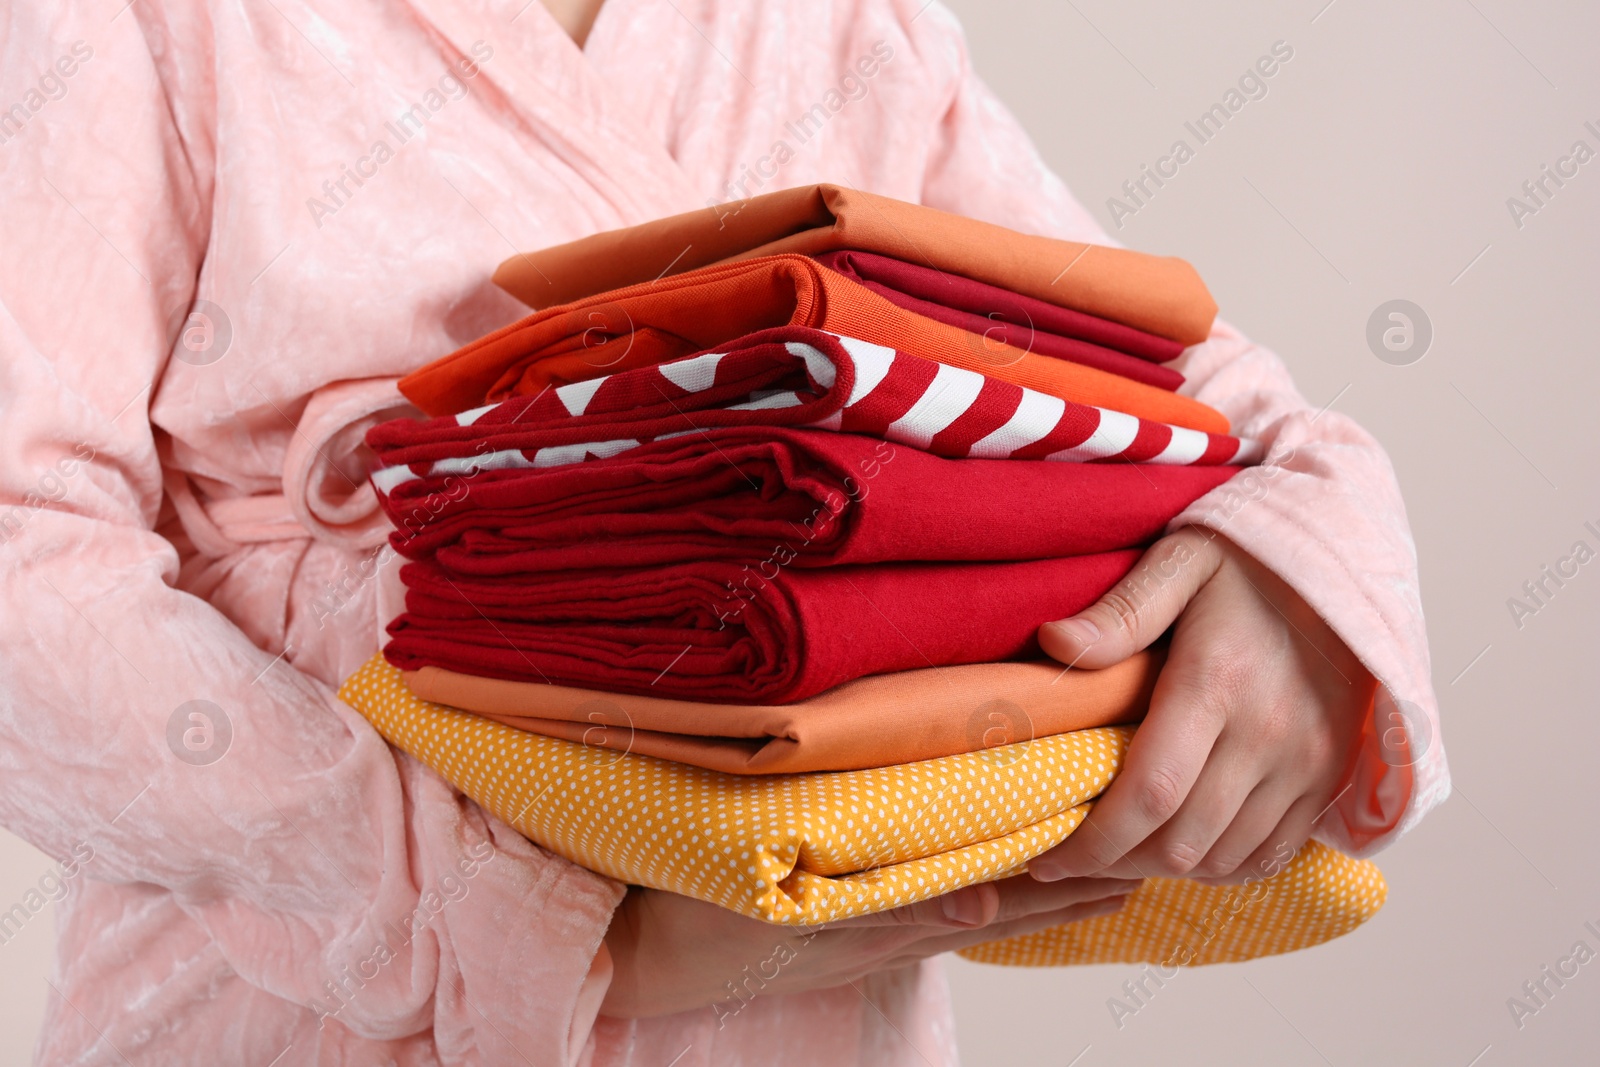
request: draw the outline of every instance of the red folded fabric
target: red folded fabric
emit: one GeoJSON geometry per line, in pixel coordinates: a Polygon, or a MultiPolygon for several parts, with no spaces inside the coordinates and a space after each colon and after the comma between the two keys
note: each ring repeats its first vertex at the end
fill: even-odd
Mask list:
{"type": "Polygon", "coordinates": [[[1253,462],[1261,452],[1255,442],[1146,421],[1120,412],[1075,404],[985,376],[873,344],[801,327],[783,327],[742,337],[725,349],[562,386],[428,421],[395,420],[373,427],[366,439],[384,465],[372,478],[380,493],[390,493],[409,478],[521,467],[547,467],[621,453],[651,439],[727,426],[803,426],[862,433],[949,457],[1036,459],[1077,462],[1114,458],[1138,463],[1211,465],[1253,462]]]}
{"type": "MultiPolygon", "coordinates": [[[[1172,391],[1183,384],[1183,376],[1173,369],[1153,365],[1176,359],[1184,350],[1181,344],[1146,332],[957,275],[870,252],[847,250],[815,255],[816,261],[853,279],[898,307],[979,335],[1019,351],[1029,351],[1090,366],[1172,391]]],[[[997,354],[1007,351],[996,346],[997,354]]]]}
{"type": "Polygon", "coordinates": [[[1148,544],[1190,503],[1228,479],[1238,468],[1078,464],[1007,460],[949,460],[861,435],[763,427],[715,430],[646,444],[606,459],[549,468],[490,471],[467,479],[434,476],[409,480],[379,498],[396,527],[392,546],[409,559],[437,558],[450,572],[473,576],[648,566],[699,560],[721,560],[770,569],[904,561],[1003,561],[1080,555],[1148,544]]]}
{"type": "Polygon", "coordinates": [[[732,563],[700,562],[633,570],[473,578],[451,574],[432,561],[408,563],[402,569],[408,610],[390,624],[385,655],[393,665],[408,672],[428,667],[518,681],[545,681],[588,689],[714,702],[786,704],[867,675],[932,666],[1003,661],[1038,655],[1037,626],[1078,612],[1111,588],[1139,560],[1139,549],[1060,559],[1003,563],[906,563],[812,569],[779,569],[770,579],[732,563]]]}
{"type": "Polygon", "coordinates": [[[1227,418],[1199,401],[1095,368],[1023,351],[899,308],[871,290],[803,255],[779,255],[707,268],[549,308],[496,331],[403,377],[397,385],[404,396],[430,416],[453,414],[487,403],[711,350],[753,332],[784,326],[808,327],[857,338],[1073,401],[1202,431],[1228,433],[1227,418]]]}

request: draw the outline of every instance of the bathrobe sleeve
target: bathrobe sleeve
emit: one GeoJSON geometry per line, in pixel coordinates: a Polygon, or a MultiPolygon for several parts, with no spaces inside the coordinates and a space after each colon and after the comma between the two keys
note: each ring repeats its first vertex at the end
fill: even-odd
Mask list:
{"type": "MultiPolygon", "coordinates": [[[[159,12],[129,11],[91,36],[54,5],[12,5],[0,20],[0,99],[22,101],[21,124],[0,125],[0,310],[0,708],[0,823],[87,877],[170,892],[244,980],[366,1038],[397,1039],[426,1032],[452,1062],[520,1062],[565,1064],[581,1054],[610,975],[601,940],[624,888],[537,849],[387,745],[325,685],[260,649],[207,602],[174,588],[179,562],[175,546],[154,532],[163,501],[162,471],[148,410],[173,344],[172,310],[187,308],[211,238],[212,117],[192,109],[215,101],[215,87],[173,84],[172,41],[157,49],[159,12]],[[33,110],[28,87],[61,56],[76,56],[74,75],[49,83],[33,110]],[[216,715],[194,717],[194,700],[222,709],[232,733],[223,740],[216,715]],[[196,742],[227,745],[215,763],[195,758],[196,742]]],[[[92,983],[79,990],[65,1023],[101,1024],[122,1005],[95,1003],[92,983]]],[[[128,967],[151,963],[130,943],[128,967]]],[[[151,974],[152,989],[182,977],[151,974]]]]}
{"type": "MultiPolygon", "coordinates": [[[[1262,440],[1268,461],[1200,499],[1174,521],[1173,528],[1193,523],[1222,532],[1286,581],[1318,612],[1381,683],[1348,788],[1318,823],[1318,837],[1359,856],[1390,844],[1448,796],[1449,786],[1421,604],[1415,548],[1395,474],[1382,446],[1345,414],[1313,407],[1298,393],[1281,358],[1220,319],[1206,342],[1191,348],[1174,366],[1188,377],[1183,390],[1226,414],[1238,434],[1262,440]]],[[[912,21],[921,1],[906,6],[903,24],[919,53],[946,67],[937,132],[929,157],[922,191],[925,204],[1035,233],[1103,244],[1116,243],[1044,164],[1025,131],[972,70],[959,24],[938,2],[912,21]]]]}

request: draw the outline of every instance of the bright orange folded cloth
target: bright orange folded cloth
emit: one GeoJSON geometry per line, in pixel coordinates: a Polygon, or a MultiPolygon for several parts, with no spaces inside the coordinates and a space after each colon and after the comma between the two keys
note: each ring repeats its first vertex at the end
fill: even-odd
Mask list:
{"type": "Polygon", "coordinates": [[[596,747],[665,759],[733,774],[771,774],[852,770],[903,764],[981,750],[1065,732],[1138,721],[1146,711],[1162,659],[1160,652],[1144,652],[1105,670],[1070,670],[1052,662],[990,663],[908,671],[859,679],[798,703],[779,706],[728,705],[607,693],[547,684],[485,678],[432,667],[401,673],[408,687],[421,699],[470,711],[512,727],[596,747]]]}
{"type": "Polygon", "coordinates": [[[1181,259],[1023,234],[1004,227],[897,200],[831,185],[818,185],[780,191],[607,232],[504,261],[494,282],[532,307],[546,307],[728,260],[784,253],[818,254],[842,249],[875,252],[981,281],[1062,306],[1133,326],[1188,345],[1205,340],[1218,308],[1196,270],[1181,259]]]}
{"type": "Polygon", "coordinates": [[[429,416],[450,415],[503,399],[702,352],[758,330],[787,325],[807,326],[876,343],[1068,400],[1201,431],[1226,434],[1230,426],[1221,414],[1196,400],[1094,368],[1016,349],[903,309],[849,278],[799,255],[783,255],[715,266],[545,309],[486,336],[400,379],[399,390],[429,416]]]}

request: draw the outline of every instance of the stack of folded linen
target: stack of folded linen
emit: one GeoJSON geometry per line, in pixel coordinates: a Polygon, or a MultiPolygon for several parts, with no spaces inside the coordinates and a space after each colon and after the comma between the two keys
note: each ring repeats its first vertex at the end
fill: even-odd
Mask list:
{"type": "MultiPolygon", "coordinates": [[[[1112,778],[1161,667],[1158,648],[1105,671],[1064,670],[1039,659],[1037,626],[1085,608],[1119,581],[1176,514],[1258,456],[1219,413],[1173,391],[1183,378],[1163,364],[1206,336],[1216,305],[1184,262],[1041,238],[899,202],[820,185],[613,232],[508,261],[496,280],[529,303],[559,302],[411,374],[400,388],[430,419],[385,422],[367,435],[408,594],[385,649],[342,692],[380,731],[540,844],[612,878],[690,894],[773,922],[814,923],[875,911],[1011,874],[1070,833],[1112,778]]],[[[1380,907],[1385,889],[1376,869],[1313,844],[1281,866],[1242,909],[1228,888],[1152,879],[1118,915],[973,951],[973,957],[1011,963],[1235,960],[1310,945],[1352,929],[1380,907]]]]}
{"type": "MultiPolygon", "coordinates": [[[[426,422],[398,421],[374,427],[367,439],[386,466],[374,479],[399,525],[417,512],[430,516],[414,539],[402,532],[395,547],[415,560],[404,569],[409,609],[391,630],[388,659],[399,667],[460,666],[501,678],[692,698],[789,704],[867,674],[1017,658],[1031,650],[1038,625],[1090,605],[1132,568],[1140,540],[1112,539],[1110,528],[1150,535],[1230,472],[1219,465],[1252,447],[1226,436],[1183,430],[1058,399],[901,352],[801,326],[749,334],[709,353],[548,389],[426,422]],[[598,492],[599,502],[579,504],[578,540],[604,533],[610,507],[651,520],[661,458],[700,456],[732,464],[722,441],[734,429],[748,446],[775,426],[796,427],[790,459],[801,460],[805,441],[851,434],[855,448],[889,446],[849,479],[859,495],[890,499],[867,475],[876,463],[886,476],[902,460],[928,478],[915,493],[946,496],[944,472],[977,463],[1021,476],[968,472],[971,494],[947,504],[954,516],[931,514],[880,532],[876,562],[843,566],[761,566],[761,555],[696,554],[685,544],[668,563],[617,567],[634,550],[624,543],[600,566],[573,571],[522,562],[538,542],[540,483],[577,477],[598,492]],[[1104,510],[1122,515],[1102,529],[1071,492],[1086,468],[1075,460],[1098,453],[1134,461],[1111,470],[1123,491],[1103,490],[1104,510]],[[987,526],[1017,526],[1018,510],[1039,525],[993,538],[1012,543],[986,553],[987,526]],[[452,505],[444,481],[470,473],[468,490],[452,505]],[[1122,417],[1130,422],[1125,439],[1107,440],[1106,424],[1122,417]],[[975,454],[1012,458],[947,460],[975,454]]],[[[750,474],[745,487],[699,502],[679,489],[667,516],[704,527],[771,508],[748,504],[750,474]]],[[[776,509],[795,524],[811,520],[790,498],[776,509]]]]}

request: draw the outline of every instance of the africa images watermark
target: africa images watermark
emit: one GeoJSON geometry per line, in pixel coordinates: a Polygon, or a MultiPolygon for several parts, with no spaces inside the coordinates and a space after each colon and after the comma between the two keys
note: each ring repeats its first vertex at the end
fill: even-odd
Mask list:
{"type": "Polygon", "coordinates": [[[86,443],[79,443],[74,446],[72,455],[62,455],[39,479],[35,487],[24,494],[22,501],[0,513],[0,543],[8,542],[21,533],[34,514],[51,504],[61,501],[67,494],[69,481],[95,458],[95,449],[86,443]]]}
{"type": "Polygon", "coordinates": [[[381,574],[384,568],[399,560],[399,556],[387,541],[364,552],[354,561],[344,563],[335,577],[325,582],[322,593],[310,606],[310,613],[317,623],[318,629],[322,629],[349,604],[356,599],[358,593],[381,574]]]}
{"type": "Polygon", "coordinates": [[[720,1030],[763,992],[768,984],[777,979],[783,967],[798,957],[799,950],[810,944],[826,927],[817,926],[801,937],[796,945],[781,941],[777,942],[769,955],[757,963],[754,970],[747,964],[742,970],[738,979],[725,981],[729,993],[728,997],[713,1003],[712,1010],[720,1030]]]}
{"type": "Polygon", "coordinates": [[[96,856],[92,845],[85,841],[80,841],[72,846],[70,855],[38,878],[33,886],[26,890],[19,901],[0,913],[0,947],[9,944],[33,918],[45,909],[48,904],[64,899],[70,891],[72,880],[80,874],[82,867],[96,856]]]}
{"type": "Polygon", "coordinates": [[[20,99],[0,112],[0,145],[6,145],[21,135],[27,124],[51,103],[66,97],[69,88],[68,82],[95,54],[93,48],[81,39],[72,43],[68,52],[60,56],[39,75],[34,86],[29,88],[20,99]]]}
{"type": "Polygon", "coordinates": [[[339,177],[322,182],[323,199],[313,196],[307,199],[306,205],[317,228],[322,228],[324,218],[334,215],[347,206],[359,188],[379,173],[379,168],[396,157],[399,150],[421,133],[432,119],[450,102],[467,96],[470,90],[465,82],[477,76],[481,65],[493,57],[494,49],[481,39],[470,47],[472,58],[460,58],[407,109],[383,126],[387,136],[376,139],[367,152],[348,164],[340,164],[339,177]]]}
{"type": "Polygon", "coordinates": [[[732,201],[740,205],[732,210],[719,212],[719,221],[738,214],[745,202],[776,178],[782,168],[796,157],[798,146],[803,146],[818,136],[836,114],[842,111],[849,102],[863,99],[869,91],[868,82],[896,56],[893,46],[880,39],[874,43],[870,52],[863,55],[812,106],[784,124],[784,130],[789,136],[778,139],[753,165],[742,164],[735,178],[725,183],[722,196],[708,199],[705,206],[715,209],[732,201]]]}
{"type": "Polygon", "coordinates": [[[1294,55],[1294,49],[1283,39],[1271,44],[1269,53],[1261,56],[1222,95],[1220,100],[1192,121],[1185,121],[1184,127],[1194,140],[1193,146],[1187,137],[1180,137],[1152,164],[1141,164],[1139,175],[1123,182],[1121,188],[1125,198],[1109,197],[1105,205],[1116,229],[1122,229],[1125,218],[1136,214],[1152,200],[1157,192],[1180,173],[1180,169],[1197,155],[1198,150],[1221,133],[1225,125],[1251,101],[1263,99],[1268,95],[1268,83],[1294,55]]]}
{"type": "MultiPolygon", "coordinates": [[[[1198,503],[1205,511],[1190,522],[1192,527],[1212,541],[1219,534],[1226,534],[1229,523],[1245,509],[1265,499],[1273,490],[1275,480],[1289,472],[1287,466],[1296,457],[1296,450],[1290,445],[1274,445],[1259,465],[1244,468],[1198,503]]],[[[1154,561],[1137,566],[1113,590],[1122,600],[1120,613],[1125,620],[1137,616],[1156,600],[1162,589],[1177,578],[1199,555],[1187,542],[1179,541],[1169,553],[1154,561]]]]}
{"type": "MultiPolygon", "coordinates": [[[[1585,965],[1596,958],[1596,950],[1584,939],[1578,939],[1567,954],[1557,959],[1554,964],[1541,965],[1537,977],[1523,982],[1520,996],[1514,995],[1506,999],[1506,1006],[1512,1021],[1518,1030],[1524,1029],[1529,1019],[1547,1008],[1568,982],[1576,978],[1585,965]]],[[[1600,940],[1600,928],[1591,920],[1583,923],[1586,932],[1600,940]]]]}
{"type": "Polygon", "coordinates": [[[1114,996],[1107,998],[1106,1005],[1118,1029],[1124,1028],[1127,1018],[1136,1015],[1151,1003],[1156,993],[1179,974],[1182,968],[1196,960],[1208,945],[1248,906],[1262,902],[1272,893],[1271,879],[1287,867],[1299,852],[1281,841],[1272,854],[1261,862],[1258,871],[1246,876],[1240,886],[1230,887],[1225,897],[1208,914],[1184,919],[1198,938],[1180,940],[1171,953],[1157,964],[1146,964],[1138,976],[1123,983],[1122,991],[1126,999],[1114,996]]]}
{"type": "Polygon", "coordinates": [[[470,883],[497,854],[492,842],[485,840],[466,848],[456,864],[456,873],[447,873],[438,879],[436,888],[425,889],[419,896],[417,907],[401,920],[386,922],[370,951],[355,963],[345,965],[337,976],[324,980],[323,988],[329,1000],[327,1004],[313,1002],[312,1006],[317,1014],[319,1029],[331,1018],[336,1018],[370,981],[374,981],[386,966],[400,957],[401,951],[430,926],[449,905],[465,899],[470,894],[470,883]]]}
{"type": "MultiPolygon", "coordinates": [[[[753,966],[747,963],[735,978],[724,982],[729,995],[711,1005],[718,1030],[722,1029],[765,991],[768,984],[776,980],[784,967],[798,958],[799,951],[810,945],[817,936],[828,929],[828,923],[798,927],[803,932],[790,939],[777,941],[768,955],[753,966]]],[[[886,843],[881,842],[872,848],[856,877],[879,870],[892,861],[893,851],[886,843]]]]}
{"type": "Polygon", "coordinates": [[[879,474],[897,455],[896,448],[885,440],[874,445],[874,455],[857,461],[864,478],[859,480],[848,474],[842,480],[843,495],[832,493],[814,508],[810,516],[801,523],[790,523],[796,530],[799,547],[787,540],[776,543],[765,559],[752,566],[745,564],[738,580],[726,582],[727,594],[723,599],[729,610],[713,607],[719,622],[718,631],[725,629],[730,621],[738,621],[746,604],[754,601],[784,567],[795,560],[804,547],[820,537],[837,533],[838,525],[848,521],[845,514],[851,504],[859,504],[866,496],[870,487],[865,483],[879,474]]]}
{"type": "MultiPolygon", "coordinates": [[[[1521,589],[1522,597],[1513,596],[1507,599],[1506,604],[1516,628],[1522,631],[1527,620],[1547,607],[1565,586],[1579,575],[1580,568],[1596,557],[1596,549],[1585,539],[1581,538],[1574,542],[1567,554],[1556,559],[1553,564],[1542,564],[1538,576],[1524,582],[1521,589]]],[[[1600,528],[1593,522],[1585,521],[1584,530],[1600,544],[1600,528]]]]}
{"type": "MultiPolygon", "coordinates": [[[[1566,183],[1579,175],[1581,167],[1596,157],[1596,149],[1581,137],[1573,142],[1567,153],[1557,158],[1554,165],[1541,164],[1539,174],[1521,183],[1521,196],[1507,197],[1506,205],[1512,221],[1518,231],[1523,228],[1528,217],[1536,215],[1549,204],[1566,183]]],[[[1600,126],[1591,120],[1584,123],[1584,130],[1600,144],[1600,126]]]]}

